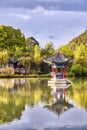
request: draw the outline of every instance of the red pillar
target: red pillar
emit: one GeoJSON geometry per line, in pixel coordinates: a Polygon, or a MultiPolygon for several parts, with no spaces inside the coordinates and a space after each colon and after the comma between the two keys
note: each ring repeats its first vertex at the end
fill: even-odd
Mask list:
{"type": "Polygon", "coordinates": [[[62,79],[63,77],[63,68],[60,69],[61,77],[62,79]]]}
{"type": "Polygon", "coordinates": [[[64,68],[64,78],[66,78],[66,70],[64,68]]]}

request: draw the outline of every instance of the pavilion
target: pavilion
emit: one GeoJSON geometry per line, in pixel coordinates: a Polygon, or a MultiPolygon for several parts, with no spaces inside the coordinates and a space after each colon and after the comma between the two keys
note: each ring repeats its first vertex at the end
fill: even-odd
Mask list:
{"type": "Polygon", "coordinates": [[[46,58],[42,60],[50,65],[50,69],[52,78],[61,79],[65,79],[66,77],[66,69],[65,69],[68,64],[68,63],[72,62],[72,59],[71,58],[67,58],[66,56],[59,52],[55,54],[47,58],[46,58]]]}

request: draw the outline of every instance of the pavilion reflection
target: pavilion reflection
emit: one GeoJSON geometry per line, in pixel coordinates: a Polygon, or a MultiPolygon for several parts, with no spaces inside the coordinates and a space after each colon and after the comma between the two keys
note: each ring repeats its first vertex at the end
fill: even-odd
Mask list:
{"type": "Polygon", "coordinates": [[[51,103],[49,105],[45,105],[45,107],[54,112],[59,116],[66,111],[75,106],[73,104],[69,102],[69,100],[67,96],[67,92],[66,94],[68,87],[72,86],[69,84],[49,84],[47,85],[51,87],[51,95],[50,93],[51,97],[51,103]]]}

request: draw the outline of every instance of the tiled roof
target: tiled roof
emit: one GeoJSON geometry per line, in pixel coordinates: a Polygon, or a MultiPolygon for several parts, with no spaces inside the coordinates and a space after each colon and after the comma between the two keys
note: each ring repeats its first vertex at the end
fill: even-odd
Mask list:
{"type": "Polygon", "coordinates": [[[43,59],[44,62],[52,64],[52,63],[56,63],[59,64],[68,62],[72,59],[70,58],[68,58],[64,55],[59,52],[45,59],[43,59]]]}
{"type": "Polygon", "coordinates": [[[18,59],[10,58],[9,57],[9,62],[15,64],[16,62],[17,64],[19,60],[18,59]]]}

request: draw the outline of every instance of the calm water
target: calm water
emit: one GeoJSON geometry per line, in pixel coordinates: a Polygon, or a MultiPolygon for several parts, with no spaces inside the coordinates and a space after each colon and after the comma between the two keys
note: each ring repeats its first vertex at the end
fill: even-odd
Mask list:
{"type": "Polygon", "coordinates": [[[51,80],[49,79],[41,79],[35,78],[37,79],[0,79],[0,130],[69,130],[87,130],[87,79],[72,79],[70,80],[74,83],[73,84],[72,86],[60,85],[48,85],[48,80],[51,80]]]}

